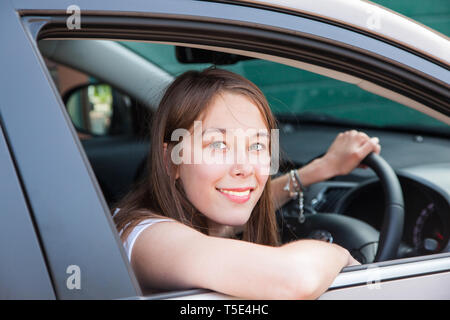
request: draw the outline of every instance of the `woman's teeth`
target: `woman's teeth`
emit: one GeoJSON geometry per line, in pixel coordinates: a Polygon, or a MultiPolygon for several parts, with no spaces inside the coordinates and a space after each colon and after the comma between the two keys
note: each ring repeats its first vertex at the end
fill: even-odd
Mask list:
{"type": "Polygon", "coordinates": [[[219,189],[221,192],[232,195],[237,196],[243,197],[249,195],[250,191],[250,189],[247,190],[242,192],[231,191],[229,190],[219,189]]]}

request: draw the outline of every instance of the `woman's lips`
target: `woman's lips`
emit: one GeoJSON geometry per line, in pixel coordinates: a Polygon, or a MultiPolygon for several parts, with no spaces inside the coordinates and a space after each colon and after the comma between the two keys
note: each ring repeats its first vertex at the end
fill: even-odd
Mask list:
{"type": "Polygon", "coordinates": [[[230,200],[237,203],[244,203],[248,201],[250,199],[253,188],[246,187],[248,188],[216,188],[219,192],[225,196],[230,200]]]}

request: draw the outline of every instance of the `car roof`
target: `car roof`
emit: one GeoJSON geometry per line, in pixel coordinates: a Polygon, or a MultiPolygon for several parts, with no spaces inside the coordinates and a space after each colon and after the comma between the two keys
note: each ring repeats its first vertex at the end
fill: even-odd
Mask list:
{"type": "Polygon", "coordinates": [[[396,43],[407,48],[410,48],[438,61],[448,64],[450,63],[450,42],[448,37],[432,29],[398,13],[377,4],[364,0],[331,0],[309,1],[285,0],[231,0],[231,2],[261,7],[269,7],[279,10],[293,12],[302,15],[312,16],[322,20],[332,21],[340,25],[360,30],[373,35],[396,43]]]}

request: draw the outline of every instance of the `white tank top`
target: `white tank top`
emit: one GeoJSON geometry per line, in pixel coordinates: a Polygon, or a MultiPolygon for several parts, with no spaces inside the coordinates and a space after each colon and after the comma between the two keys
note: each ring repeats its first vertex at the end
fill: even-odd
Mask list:
{"type": "MultiPolygon", "coordinates": [[[[154,218],[150,218],[144,220],[134,227],[132,231],[129,234],[127,238],[123,243],[125,251],[127,254],[128,259],[131,263],[131,255],[134,244],[140,234],[148,227],[154,224],[159,222],[170,221],[175,221],[171,219],[154,218]]],[[[117,208],[114,213],[113,218],[120,210],[120,208],[117,208]]],[[[123,231],[122,229],[119,233],[120,237],[121,236],[123,231]]]]}

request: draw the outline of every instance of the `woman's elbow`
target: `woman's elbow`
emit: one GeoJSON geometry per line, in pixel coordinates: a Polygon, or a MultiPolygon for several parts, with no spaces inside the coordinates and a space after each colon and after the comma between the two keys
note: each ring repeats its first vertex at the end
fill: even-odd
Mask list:
{"type": "MultiPolygon", "coordinates": [[[[323,286],[321,283],[319,275],[313,271],[309,272],[304,270],[303,269],[301,273],[300,270],[296,270],[284,273],[284,276],[282,280],[283,284],[278,283],[278,290],[273,293],[275,299],[288,300],[310,300],[318,298],[324,291],[323,286]]],[[[272,288],[276,288],[275,286],[272,288]]]]}
{"type": "Polygon", "coordinates": [[[304,275],[297,276],[291,285],[292,285],[291,295],[292,295],[291,299],[300,300],[312,300],[318,298],[323,292],[323,285],[321,285],[320,281],[318,276],[314,274],[302,274],[304,275]]]}

